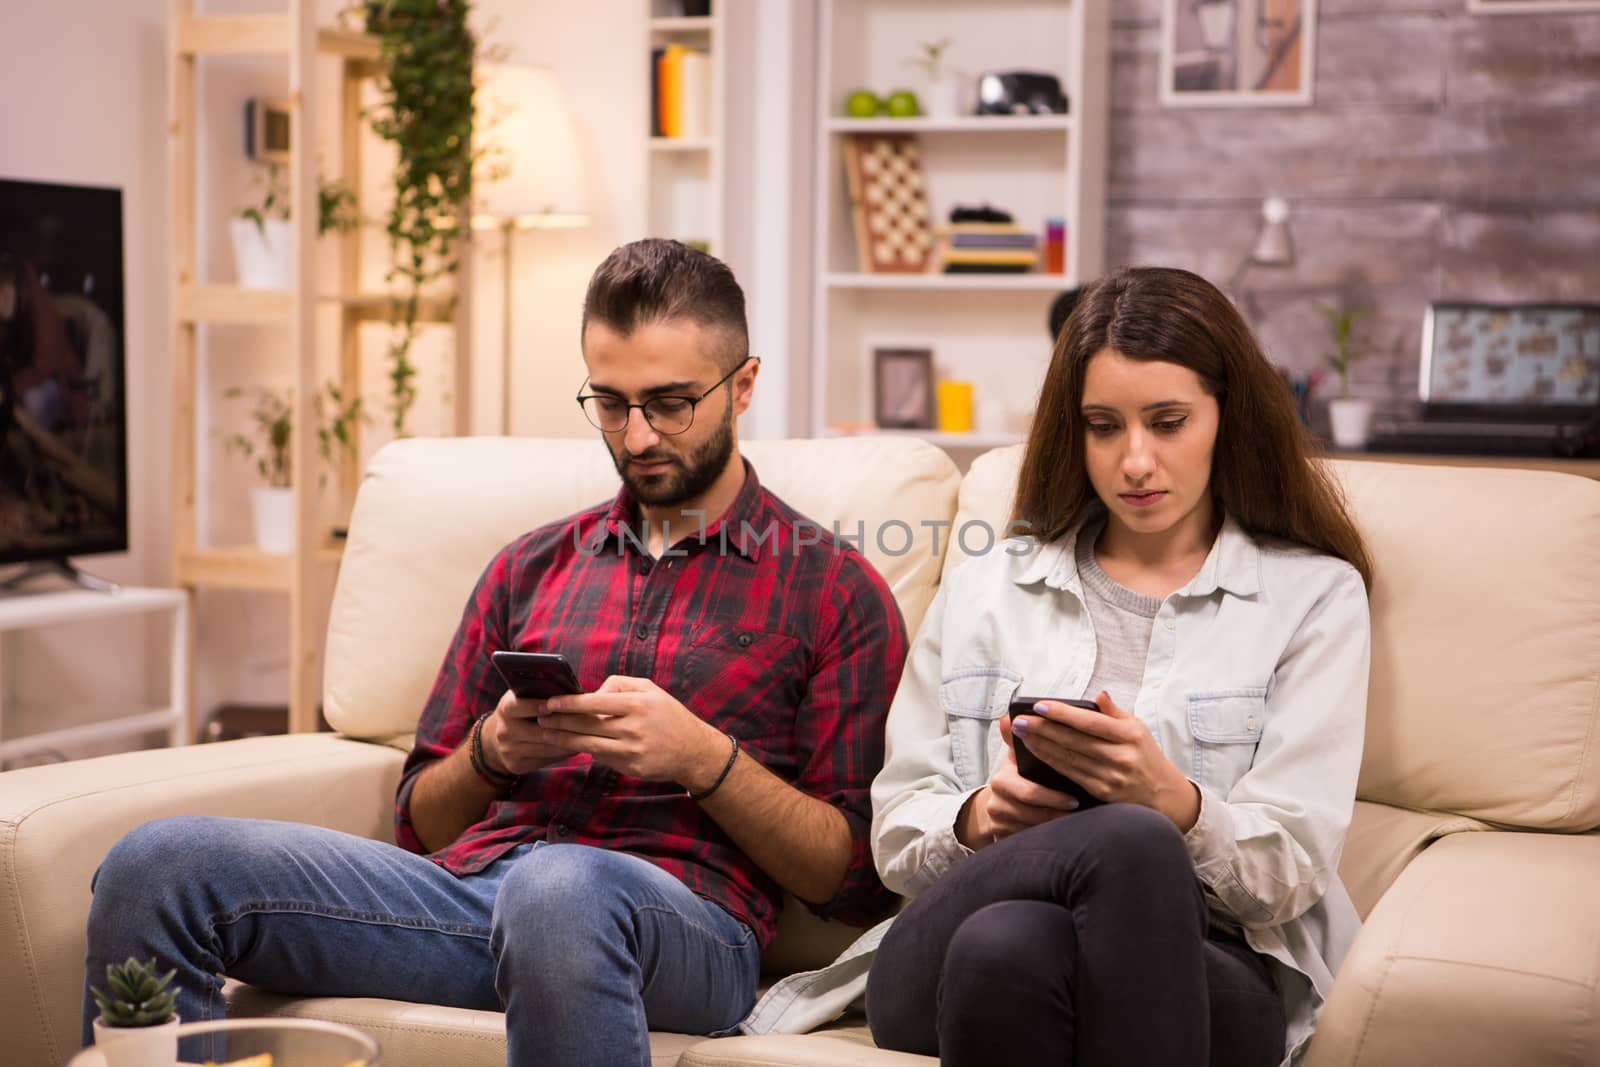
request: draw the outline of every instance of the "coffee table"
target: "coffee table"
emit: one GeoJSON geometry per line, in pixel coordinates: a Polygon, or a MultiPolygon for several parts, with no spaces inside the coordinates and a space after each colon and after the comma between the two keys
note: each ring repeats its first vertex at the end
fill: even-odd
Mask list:
{"type": "Polygon", "coordinates": [[[272,1067],[380,1067],[380,1047],[373,1038],[349,1026],[316,1020],[284,1018],[247,1018],[183,1024],[164,1032],[125,1036],[108,1045],[86,1047],[69,1061],[67,1067],[123,1067],[122,1045],[157,1045],[164,1041],[169,1050],[177,1038],[179,1057],[176,1064],[226,1063],[264,1054],[272,1055],[272,1067]]]}

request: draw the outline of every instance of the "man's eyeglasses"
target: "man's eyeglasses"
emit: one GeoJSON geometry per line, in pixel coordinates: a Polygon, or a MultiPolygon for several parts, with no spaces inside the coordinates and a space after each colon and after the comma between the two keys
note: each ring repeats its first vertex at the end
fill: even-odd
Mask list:
{"type": "Polygon", "coordinates": [[[638,408],[652,429],[663,436],[681,434],[691,427],[697,405],[741,370],[752,359],[759,361],[759,357],[747,356],[730,372],[698,396],[674,395],[656,395],[641,403],[630,404],[624,398],[607,394],[579,394],[576,398],[590,423],[603,432],[619,432],[625,429],[633,409],[638,408]]]}

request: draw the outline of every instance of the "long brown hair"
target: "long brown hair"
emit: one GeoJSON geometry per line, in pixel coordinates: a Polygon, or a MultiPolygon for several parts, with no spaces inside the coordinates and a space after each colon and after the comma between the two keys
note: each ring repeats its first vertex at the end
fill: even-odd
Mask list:
{"type": "Polygon", "coordinates": [[[1169,362],[1191,369],[1219,404],[1219,423],[1210,478],[1213,503],[1255,537],[1274,537],[1302,544],[1351,563],[1370,589],[1372,569],[1364,543],[1329,472],[1309,460],[1316,447],[1298,418],[1291,395],[1232,303],[1210,283],[1194,273],[1174,268],[1124,268],[1096,282],[1082,294],[1056,343],[1022,461],[1013,517],[1044,542],[1057,539],[1081,522],[1099,501],[1087,474],[1084,420],[1081,413],[1086,367],[1094,355],[1109,348],[1132,360],[1169,362]]]}

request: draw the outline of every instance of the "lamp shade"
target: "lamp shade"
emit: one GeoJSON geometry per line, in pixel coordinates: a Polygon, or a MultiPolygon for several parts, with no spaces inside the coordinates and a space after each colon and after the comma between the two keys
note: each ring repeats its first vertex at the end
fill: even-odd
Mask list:
{"type": "Polygon", "coordinates": [[[480,186],[473,222],[480,227],[510,223],[520,227],[556,227],[588,225],[589,217],[582,167],[570,115],[559,83],[549,68],[518,65],[486,65],[479,67],[476,128],[481,150],[487,149],[491,173],[501,172],[480,186]]]}

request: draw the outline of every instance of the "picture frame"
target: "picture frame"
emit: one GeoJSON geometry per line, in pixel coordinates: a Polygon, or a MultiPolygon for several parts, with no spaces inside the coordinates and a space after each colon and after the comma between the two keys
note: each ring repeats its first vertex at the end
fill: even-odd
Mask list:
{"type": "Polygon", "coordinates": [[[1228,107],[1309,106],[1314,100],[1315,37],[1318,0],[1164,0],[1160,58],[1160,102],[1166,107],[1228,107]]]}
{"type": "Polygon", "coordinates": [[[1509,15],[1576,12],[1600,12],[1600,0],[1467,0],[1467,11],[1471,14],[1498,15],[1509,15]]]}
{"type": "Polygon", "coordinates": [[[873,402],[874,420],[879,429],[934,429],[937,423],[933,346],[924,344],[880,342],[871,346],[873,373],[873,402]]]}

